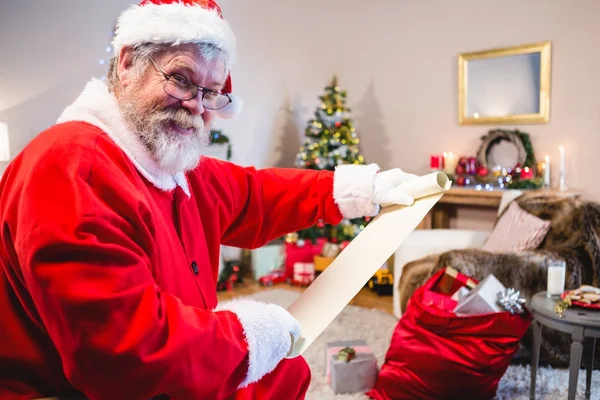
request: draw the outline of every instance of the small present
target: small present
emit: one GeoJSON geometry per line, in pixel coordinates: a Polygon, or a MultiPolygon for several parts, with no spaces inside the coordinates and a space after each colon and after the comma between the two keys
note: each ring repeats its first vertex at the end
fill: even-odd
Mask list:
{"type": "Polygon", "coordinates": [[[493,275],[489,275],[474,288],[470,292],[468,295],[460,299],[454,311],[458,315],[474,315],[500,312],[505,311],[498,303],[498,294],[507,290],[502,283],[493,275]]]}
{"type": "Polygon", "coordinates": [[[464,275],[458,273],[458,271],[450,267],[446,267],[445,272],[437,285],[437,287],[442,293],[451,295],[455,293],[460,288],[465,286],[469,289],[474,288],[477,284],[474,280],[464,275]]]}
{"type": "Polygon", "coordinates": [[[334,258],[338,256],[341,250],[339,245],[335,243],[328,242],[324,244],[321,254],[323,257],[334,258]]]}
{"type": "Polygon", "coordinates": [[[296,262],[313,263],[315,255],[320,254],[326,241],[322,238],[318,238],[315,245],[309,240],[299,240],[295,243],[285,242],[285,265],[286,277],[291,279],[293,276],[293,267],[296,262]]]}
{"type": "Polygon", "coordinates": [[[292,283],[300,285],[310,285],[314,281],[315,275],[315,265],[312,263],[295,263],[294,266],[293,276],[292,283]]]}
{"type": "Polygon", "coordinates": [[[326,369],[325,373],[330,386],[335,394],[348,393],[364,393],[372,388],[375,384],[379,372],[376,358],[364,340],[356,340],[354,341],[341,341],[328,343],[326,351],[326,369]]]}
{"type": "Polygon", "coordinates": [[[478,282],[468,276],[464,275],[447,266],[436,275],[436,280],[431,282],[429,289],[424,291],[422,300],[425,305],[437,307],[440,311],[454,312],[458,302],[469,289],[476,286],[478,282]]]}
{"type": "Polygon", "coordinates": [[[335,259],[336,258],[330,257],[326,257],[318,255],[315,255],[313,259],[315,270],[319,272],[323,272],[335,259]]]}

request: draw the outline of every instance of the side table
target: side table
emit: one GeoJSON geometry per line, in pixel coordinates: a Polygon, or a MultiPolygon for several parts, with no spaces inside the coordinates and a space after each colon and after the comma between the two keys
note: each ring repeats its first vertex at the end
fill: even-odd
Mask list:
{"type": "Polygon", "coordinates": [[[591,338],[591,348],[589,352],[589,361],[586,378],[586,399],[590,399],[593,359],[595,351],[596,338],[600,338],[600,311],[578,307],[573,307],[566,310],[562,319],[555,311],[557,299],[548,298],[545,291],[532,296],[530,306],[533,316],[533,339],[530,398],[535,400],[536,380],[540,352],[542,325],[572,335],[572,341],[570,355],[568,400],[574,400],[576,395],[578,376],[584,348],[583,344],[584,338],[591,338]]]}

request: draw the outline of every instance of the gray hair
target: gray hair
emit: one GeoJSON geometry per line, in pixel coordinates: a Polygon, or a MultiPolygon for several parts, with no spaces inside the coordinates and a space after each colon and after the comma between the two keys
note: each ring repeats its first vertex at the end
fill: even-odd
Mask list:
{"type": "MultiPolygon", "coordinates": [[[[168,44],[145,43],[133,47],[133,57],[132,64],[134,77],[139,77],[144,73],[150,62],[150,58],[156,55],[174,48],[172,44],[168,44]]],[[[228,58],[226,53],[218,46],[211,42],[202,42],[193,44],[203,58],[208,61],[212,61],[216,59],[222,61],[225,67],[225,75],[228,70],[228,58]]],[[[112,91],[119,86],[118,67],[117,69],[118,57],[113,57],[110,61],[107,76],[108,87],[112,91]]]]}

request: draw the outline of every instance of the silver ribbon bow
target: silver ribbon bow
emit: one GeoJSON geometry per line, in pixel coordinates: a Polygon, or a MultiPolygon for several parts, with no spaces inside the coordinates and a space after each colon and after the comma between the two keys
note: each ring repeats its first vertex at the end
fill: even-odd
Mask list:
{"type": "Polygon", "coordinates": [[[522,306],[526,303],[526,299],[520,296],[520,291],[516,290],[513,288],[508,288],[507,290],[499,292],[497,296],[497,303],[507,311],[514,315],[515,314],[520,314],[524,312],[524,307],[522,306]]]}

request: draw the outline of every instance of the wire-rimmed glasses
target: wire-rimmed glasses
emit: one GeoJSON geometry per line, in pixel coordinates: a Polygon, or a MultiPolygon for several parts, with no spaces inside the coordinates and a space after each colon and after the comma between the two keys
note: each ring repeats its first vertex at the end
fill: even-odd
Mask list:
{"type": "Polygon", "coordinates": [[[184,101],[190,100],[197,96],[200,91],[202,95],[201,101],[204,108],[211,110],[218,110],[223,108],[229,104],[232,100],[229,95],[210,89],[198,86],[190,82],[185,78],[177,74],[167,74],[158,66],[154,60],[150,56],[150,59],[153,64],[161,73],[165,79],[164,91],[170,96],[179,100],[184,101]]]}

